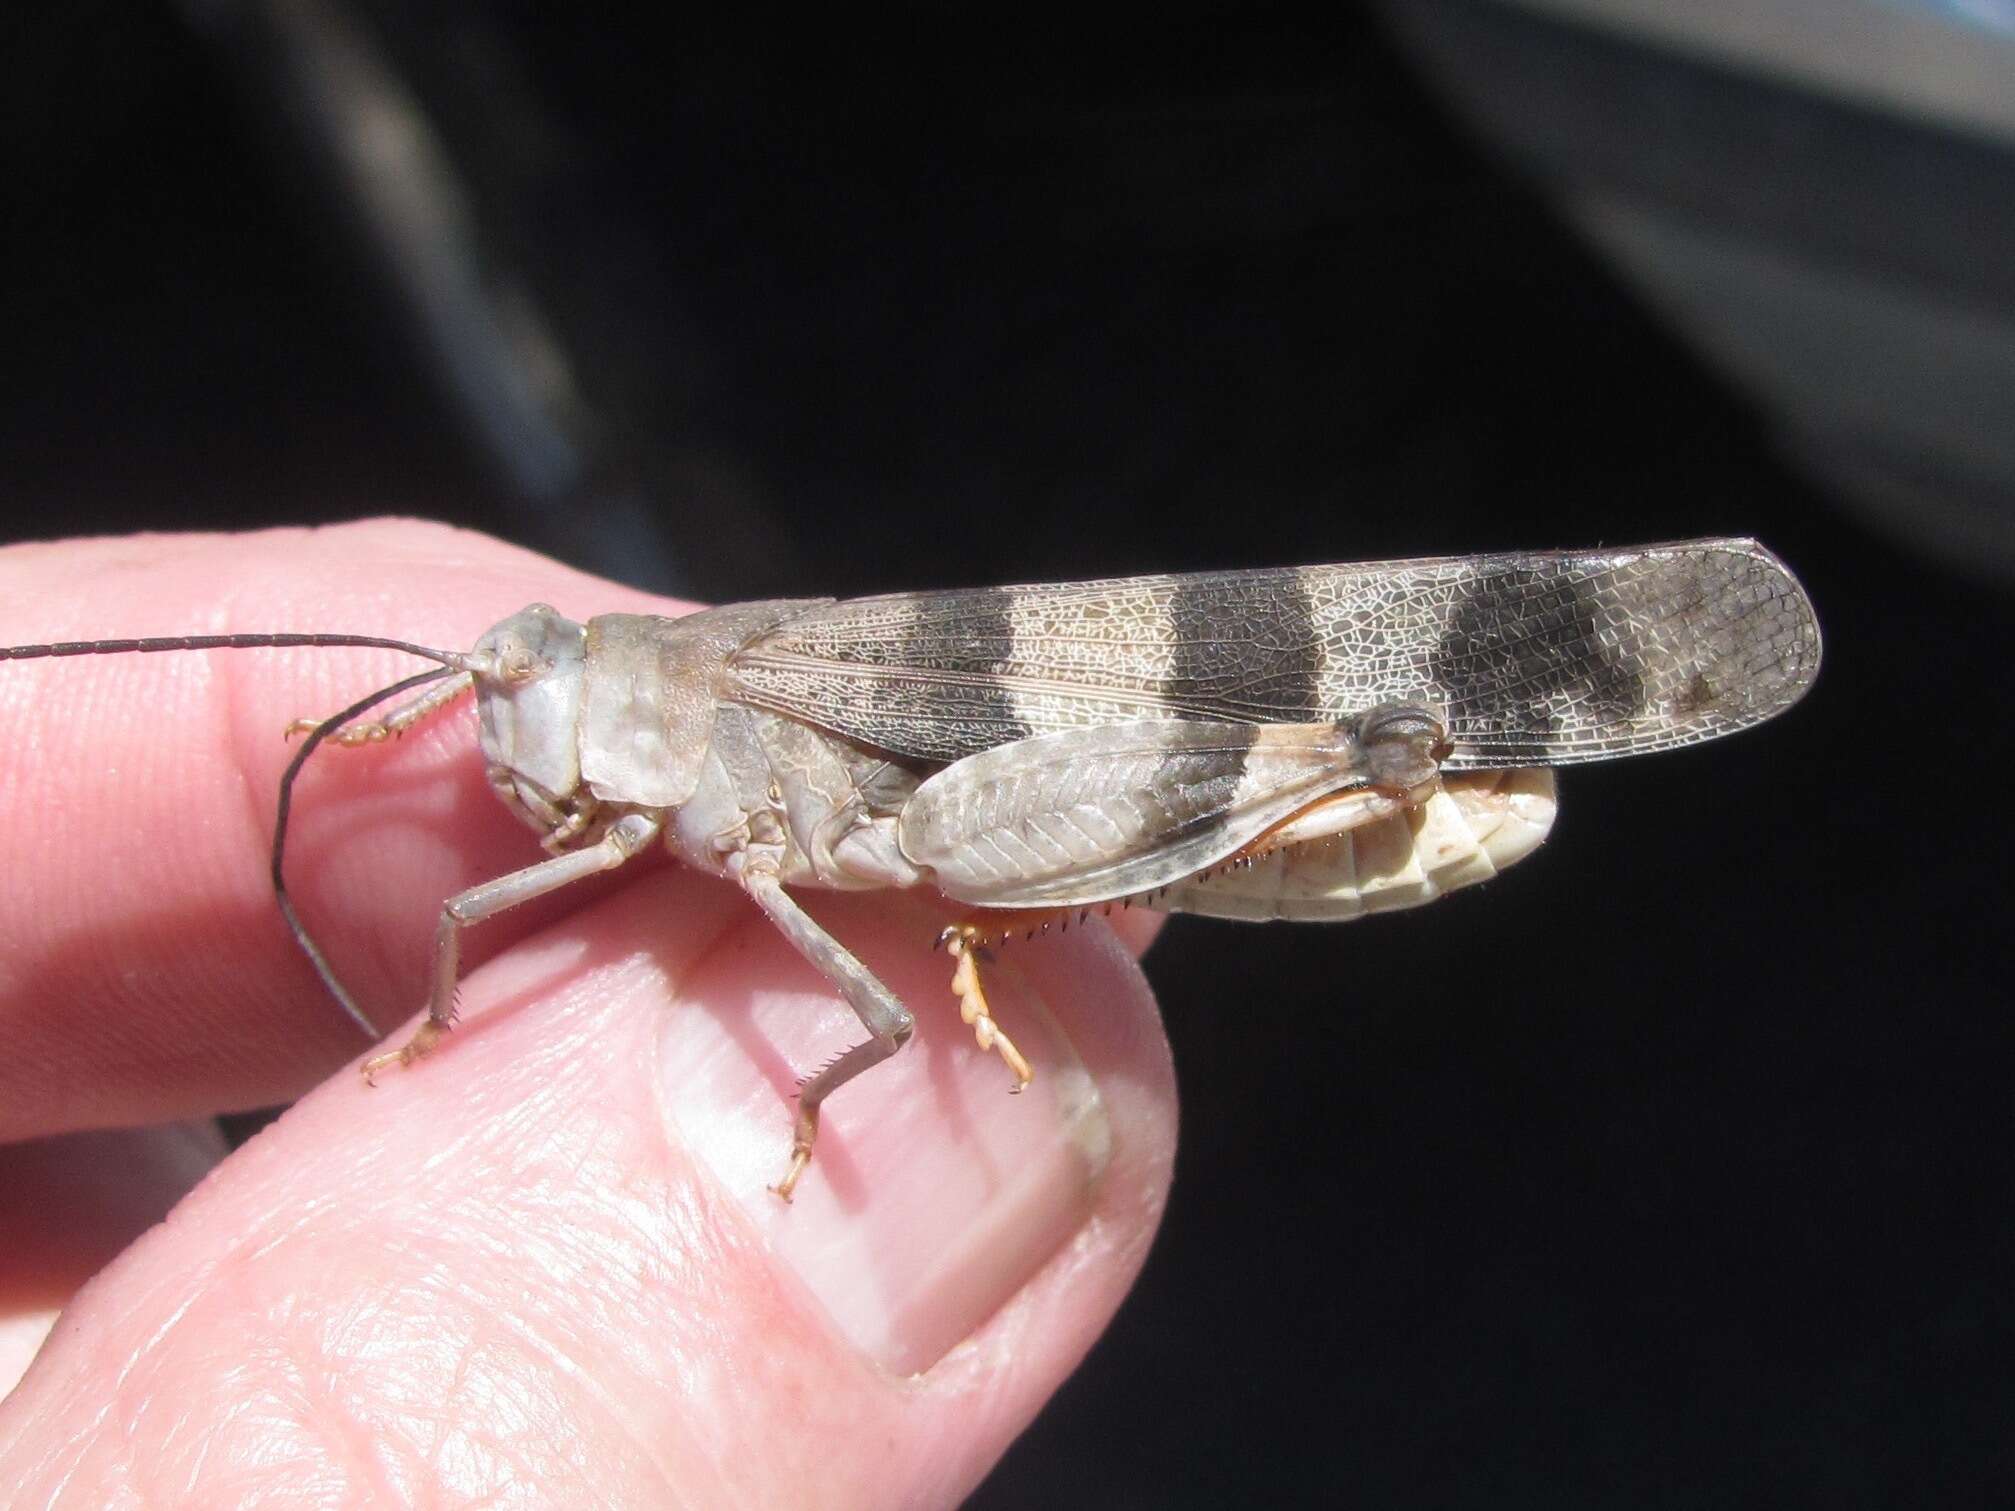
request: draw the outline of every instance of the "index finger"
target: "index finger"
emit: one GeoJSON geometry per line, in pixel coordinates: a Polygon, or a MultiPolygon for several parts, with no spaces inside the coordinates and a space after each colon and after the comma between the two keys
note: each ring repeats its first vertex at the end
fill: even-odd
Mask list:
{"type": "MultiPolygon", "coordinates": [[[[116,656],[0,664],[0,816],[10,840],[0,888],[0,1140],[263,1105],[293,1097],[364,1045],[328,999],[279,918],[266,877],[274,798],[290,749],[281,732],[297,716],[320,717],[423,665],[389,651],[301,649],[116,656]]],[[[336,631],[390,636],[457,651],[528,602],[548,601],[574,618],[612,611],[683,612],[687,607],[611,583],[480,535],[415,521],[379,521],[245,536],[158,536],[27,545],[0,550],[0,644],[246,631],[336,631]]],[[[290,884],[301,912],[362,1007],[386,1027],[419,1007],[435,918],[447,895],[538,858],[530,834],[500,811],[470,750],[469,710],[458,704],[391,744],[319,754],[304,772],[288,843],[290,884]]],[[[537,909],[473,932],[471,962],[507,944],[541,920],[537,909]]]]}

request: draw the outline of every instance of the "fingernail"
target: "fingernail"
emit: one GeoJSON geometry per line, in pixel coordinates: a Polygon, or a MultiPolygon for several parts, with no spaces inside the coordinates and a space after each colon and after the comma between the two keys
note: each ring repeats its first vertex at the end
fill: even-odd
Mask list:
{"type": "Polygon", "coordinates": [[[797,1082],[866,1036],[850,1008],[757,917],[732,931],[687,978],[666,1016],[660,1051],[666,1107],[677,1133],[844,1336],[885,1369],[901,1375],[925,1371],[993,1314],[1086,1222],[1111,1152],[1111,1128],[1098,1088],[1058,1022],[1016,971],[1011,949],[986,965],[985,983],[996,1021],[1033,1064],[1035,1081],[1019,1095],[1000,1056],[979,1050],[950,990],[953,960],[928,948],[938,926],[919,908],[895,910],[837,898],[812,905],[815,912],[917,1015],[917,1032],[906,1049],[842,1087],[825,1103],[814,1157],[788,1205],[769,1189],[788,1169],[797,1082]]]}

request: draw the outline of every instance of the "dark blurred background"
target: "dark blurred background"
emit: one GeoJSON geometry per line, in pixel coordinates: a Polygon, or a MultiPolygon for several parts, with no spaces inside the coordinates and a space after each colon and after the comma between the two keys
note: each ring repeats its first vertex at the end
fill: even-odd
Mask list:
{"type": "Polygon", "coordinates": [[[1846,0],[1772,32],[1783,5],[1711,3],[1675,31],[1632,4],[1469,1],[1289,12],[1249,6],[1039,29],[1012,15],[730,27],[512,5],[193,1],[22,12],[5,21],[2,157],[12,211],[0,492],[26,534],[254,526],[406,511],[478,525],[611,575],[709,600],[1754,533],[1794,564],[1820,606],[1828,664],[1808,703],[1766,731],[1692,752],[1569,773],[1553,843],[1504,881],[1424,910],[1326,930],[1177,921],[1151,956],[1185,1088],[1185,1141],[1165,1233],[1112,1333],[975,1498],[976,1506],[1933,1504],[2015,1497],[2015,1260],[2001,810],[2015,496],[2015,92],[1995,100],[2015,50],[1995,8],[1846,0]]]}

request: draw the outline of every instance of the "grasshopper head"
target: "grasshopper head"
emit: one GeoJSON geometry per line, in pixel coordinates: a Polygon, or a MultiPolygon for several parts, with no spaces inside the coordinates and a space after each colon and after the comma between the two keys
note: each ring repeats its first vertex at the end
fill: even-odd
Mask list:
{"type": "Polygon", "coordinates": [[[566,820],[567,806],[580,784],[578,729],[585,668],[586,629],[544,604],[532,604],[496,625],[478,641],[472,660],[476,668],[481,745],[488,762],[491,783],[509,804],[532,826],[549,831],[566,820]]]}

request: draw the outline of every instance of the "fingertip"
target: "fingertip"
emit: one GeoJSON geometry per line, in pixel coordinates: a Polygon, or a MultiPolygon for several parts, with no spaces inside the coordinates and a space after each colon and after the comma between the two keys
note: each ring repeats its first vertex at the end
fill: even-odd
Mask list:
{"type": "Polygon", "coordinates": [[[1105,918],[1113,933],[1136,958],[1143,956],[1156,940],[1167,920],[1167,915],[1146,908],[1128,907],[1111,910],[1105,918]]]}
{"type": "Polygon", "coordinates": [[[94,1442],[92,1399],[119,1395],[119,1472],[202,1474],[202,1464],[288,1462],[356,1487],[346,1445],[370,1442],[370,1473],[472,1496],[497,1490],[529,1453],[545,1467],[539,1491],[555,1503],[789,1499],[819,1484],[858,1504],[951,1501],[974,1485],[1092,1344],[1139,1268],[1165,1201],[1174,1148],[1174,1080],[1151,1000],[1128,953],[1102,928],[1002,954],[988,982],[1004,1027],[1028,1040],[1038,1083],[1017,1097],[959,1019],[930,915],[884,898],[818,898],[814,913],[908,1000],[922,1021],[910,1049],[836,1094],[798,1202],[786,1208],[767,1190],[787,1159],[791,1081],[861,1033],[831,993],[732,888],[669,871],[636,884],[500,955],[465,983],[466,1018],[439,1053],[367,1091],[346,1071],[256,1138],[82,1297],[18,1409],[47,1441],[94,1442]],[[515,1402],[513,1441],[500,1456],[489,1406],[515,1402]],[[297,1396],[301,1377],[321,1382],[312,1411],[297,1396]],[[181,1402],[173,1423],[147,1403],[181,1402]]]}
{"type": "Polygon", "coordinates": [[[659,1042],[667,1112],[679,1138],[741,1207],[743,1218],[817,1300],[835,1327],[884,1373],[919,1376],[973,1336],[1080,1234],[1093,1227],[1114,1253],[1154,1225],[1166,1190],[1174,1139],[1174,1083],[1158,1018],[1132,959],[1107,931],[1092,929],[995,954],[983,968],[994,1032],[1008,1036],[1031,1065],[1034,1079],[1019,1093],[1003,1056],[981,1051],[951,989],[952,962],[924,947],[943,925],[936,912],[909,904],[822,898],[814,910],[920,1018],[910,1046],[841,1087],[824,1109],[815,1156],[789,1207],[768,1189],[785,1167],[781,1131],[795,1078],[863,1039],[861,1025],[808,966],[777,954],[775,934],[758,918],[724,939],[689,983],[691,1005],[667,1013],[659,1042]],[[780,1055],[776,1046],[808,1041],[817,1048],[780,1055]]]}

